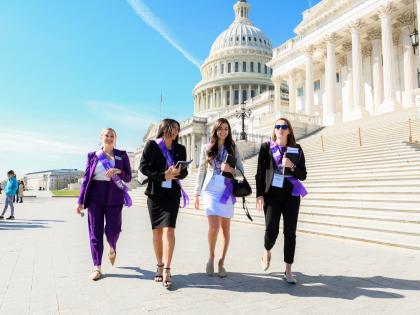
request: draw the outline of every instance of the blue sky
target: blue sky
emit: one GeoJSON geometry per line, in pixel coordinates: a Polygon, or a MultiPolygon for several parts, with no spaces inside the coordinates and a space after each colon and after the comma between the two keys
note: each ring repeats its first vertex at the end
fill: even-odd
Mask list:
{"type": "MultiPolygon", "coordinates": [[[[75,0],[69,1],[45,0],[0,1],[0,179],[10,169],[15,169],[20,177],[26,172],[57,168],[84,168],[86,152],[98,149],[100,131],[105,127],[114,127],[118,134],[117,147],[131,151],[138,147],[150,122],[160,119],[159,103],[161,90],[164,98],[163,115],[182,120],[191,115],[193,110],[192,89],[200,79],[198,65],[207,57],[212,43],[220,33],[228,27],[234,18],[233,6],[235,0],[180,1],[156,0],[75,0]]],[[[275,48],[294,35],[292,30],[301,20],[301,12],[318,2],[314,0],[251,0],[251,18],[256,26],[262,29],[271,39],[275,48]]]]}

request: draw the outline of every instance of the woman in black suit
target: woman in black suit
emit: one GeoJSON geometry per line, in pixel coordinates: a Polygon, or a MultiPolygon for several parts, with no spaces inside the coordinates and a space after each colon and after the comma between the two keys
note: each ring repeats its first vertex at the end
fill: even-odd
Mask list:
{"type": "Polygon", "coordinates": [[[306,190],[300,181],[305,180],[307,175],[305,163],[305,159],[302,148],[296,142],[290,121],[284,118],[280,118],[275,123],[272,134],[272,138],[270,142],[262,144],[259,153],[256,180],[257,197],[256,206],[258,211],[264,210],[266,227],[264,241],[265,250],[262,260],[262,265],[264,272],[270,267],[271,251],[279,233],[280,218],[283,216],[284,253],[284,261],[286,264],[284,278],[288,283],[295,284],[296,280],[293,275],[291,268],[294,261],[294,257],[296,244],[296,230],[301,196],[303,197],[307,194],[306,190]],[[294,162],[291,162],[292,155],[294,162]]]}
{"type": "Polygon", "coordinates": [[[158,131],[157,139],[148,141],[144,148],[142,157],[140,163],[139,171],[149,179],[145,193],[148,197],[147,202],[149,212],[153,231],[153,242],[155,254],[157,261],[157,271],[155,277],[155,282],[163,282],[164,287],[169,289],[172,284],[170,269],[175,243],[175,229],[177,216],[180,204],[180,198],[182,195],[185,207],[186,198],[188,198],[182,188],[180,180],[185,178],[188,174],[187,168],[183,170],[175,167],[177,161],[186,161],[186,150],[184,146],[178,143],[178,135],[180,130],[180,126],[178,122],[172,119],[164,119],[160,124],[158,131]]]}

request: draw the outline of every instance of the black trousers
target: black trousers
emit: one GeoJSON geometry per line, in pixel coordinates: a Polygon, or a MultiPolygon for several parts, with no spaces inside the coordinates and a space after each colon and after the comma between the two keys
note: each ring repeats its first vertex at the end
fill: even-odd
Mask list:
{"type": "Polygon", "coordinates": [[[284,262],[291,264],[294,262],[295,249],[296,245],[296,232],[300,201],[300,197],[295,197],[291,195],[291,189],[288,185],[284,188],[271,187],[267,194],[264,197],[265,205],[264,209],[266,229],[265,232],[264,245],[266,250],[271,250],[275,243],[279,233],[281,215],[283,215],[284,254],[284,262]]]}

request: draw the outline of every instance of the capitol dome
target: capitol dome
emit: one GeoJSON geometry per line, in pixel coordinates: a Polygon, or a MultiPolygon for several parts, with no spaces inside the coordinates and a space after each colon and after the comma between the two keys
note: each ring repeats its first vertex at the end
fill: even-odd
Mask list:
{"type": "MultiPolygon", "coordinates": [[[[251,21],[248,17],[248,10],[246,10],[241,17],[241,11],[236,12],[236,19],[230,26],[230,27],[219,35],[211,47],[210,55],[212,55],[226,49],[239,48],[243,48],[247,47],[264,51],[268,54],[271,54],[272,50],[272,46],[271,42],[265,34],[265,33],[253,25],[251,21]]],[[[247,1],[241,1],[242,4],[247,1]]],[[[247,4],[249,10],[249,3],[248,5],[247,4]]]]}
{"type": "Polygon", "coordinates": [[[272,44],[269,38],[259,28],[255,27],[249,17],[251,5],[245,0],[238,0],[234,6],[235,18],[232,24],[218,36],[211,47],[209,55],[200,68],[202,79],[193,90],[194,100],[194,114],[205,117],[227,109],[227,107],[239,104],[273,88],[271,78],[272,70],[265,64],[272,59],[272,44]]]}

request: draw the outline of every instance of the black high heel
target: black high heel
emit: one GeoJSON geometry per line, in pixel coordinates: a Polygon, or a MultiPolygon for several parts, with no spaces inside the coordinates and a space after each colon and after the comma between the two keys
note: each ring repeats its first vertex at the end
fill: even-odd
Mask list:
{"type": "Polygon", "coordinates": [[[155,265],[157,266],[156,275],[155,273],[154,280],[156,282],[162,282],[163,280],[163,270],[164,264],[158,265],[160,264],[155,265]],[[162,269],[161,271],[158,269],[162,269]]]}
{"type": "Polygon", "coordinates": [[[163,279],[163,285],[166,289],[170,289],[172,286],[172,282],[171,277],[170,268],[164,268],[165,272],[164,278],[166,279],[163,279]]]}

